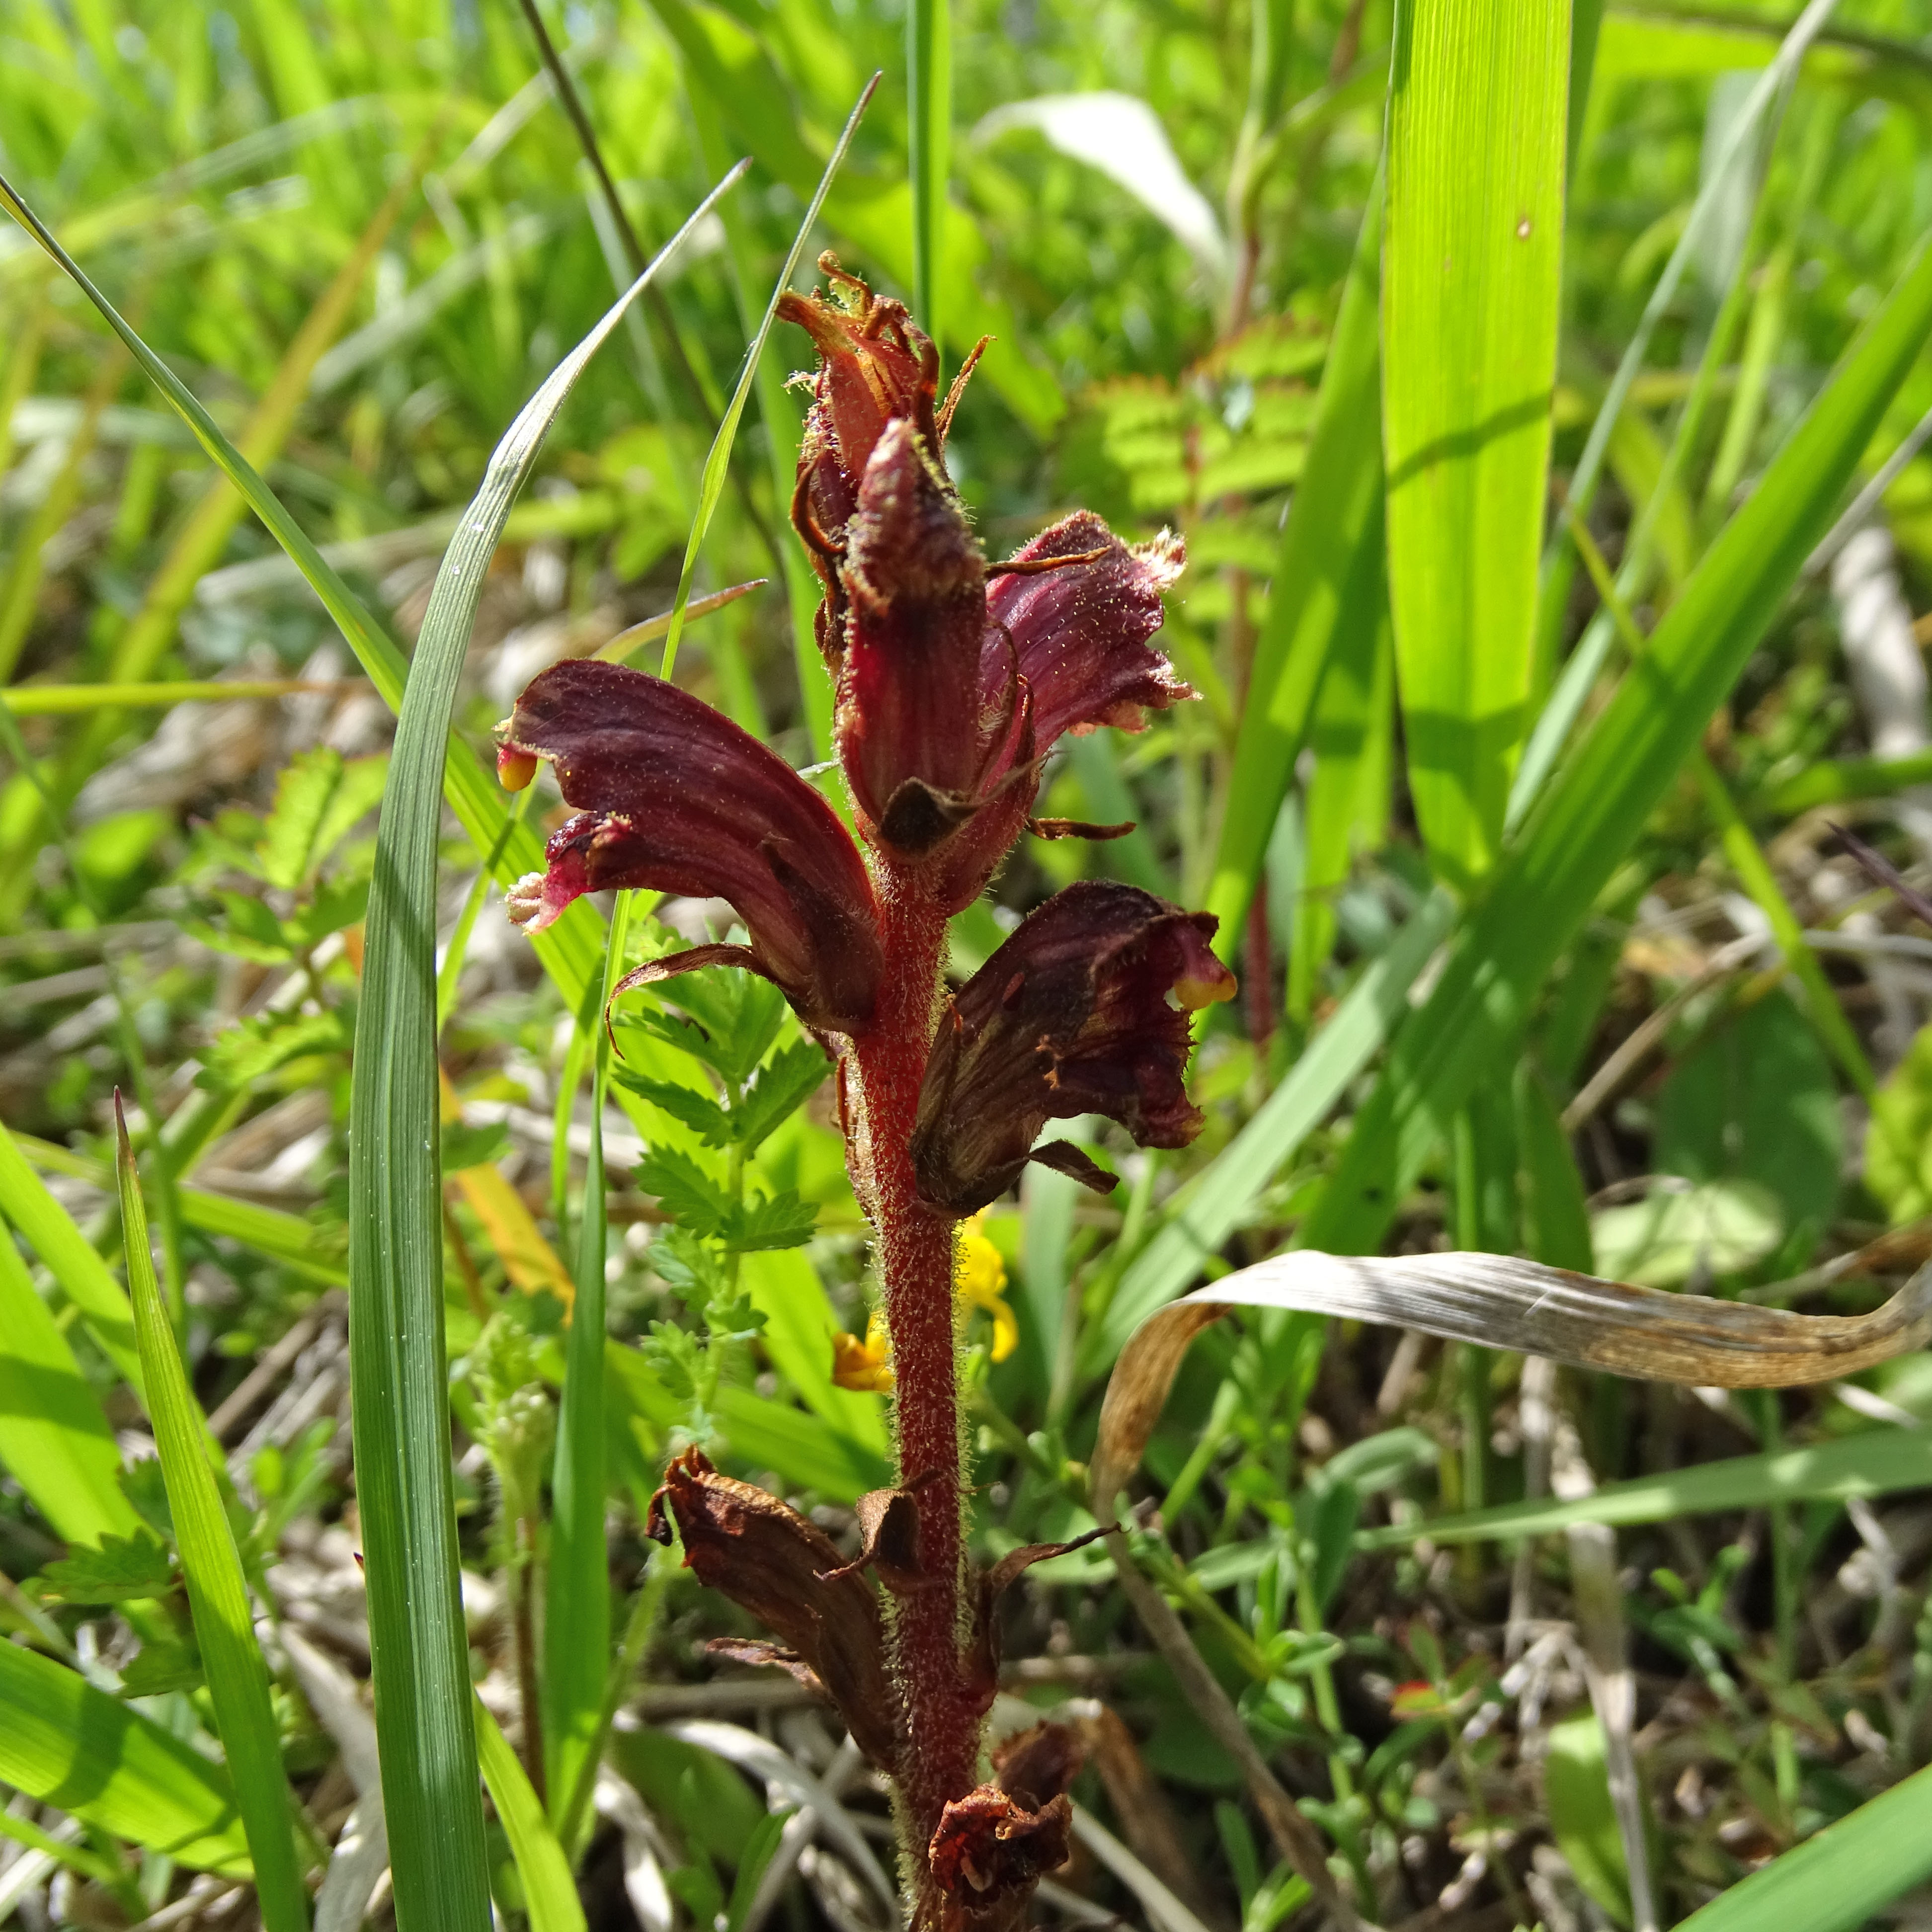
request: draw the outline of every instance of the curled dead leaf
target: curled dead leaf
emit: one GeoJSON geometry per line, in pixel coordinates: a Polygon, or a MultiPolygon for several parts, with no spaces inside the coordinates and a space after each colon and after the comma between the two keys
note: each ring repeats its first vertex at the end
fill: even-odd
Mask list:
{"type": "Polygon", "coordinates": [[[1029,1544],[1009,1552],[988,1569],[977,1572],[972,1582],[970,1634],[963,1656],[964,1684],[975,1695],[981,1714],[991,1709],[998,1688],[999,1648],[994,1609],[1000,1595],[1033,1564],[1068,1553],[1094,1541],[1106,1533],[1103,1526],[1064,1542],[1029,1544]]]}
{"type": "Polygon", "coordinates": [[[1198,1332],[1237,1306],[1282,1309],[1406,1327],[1440,1337],[1546,1358],[1570,1366],[1694,1386],[1777,1388],[1835,1379],[1922,1346],[1932,1337],[1932,1266],[1923,1269],[1879,1309],[1859,1317],[1818,1316],[1630,1286],[1514,1258],[1468,1252],[1360,1258],[1295,1250],[1236,1273],[1148,1316],[1116,1361],[1105,1398],[1090,1477],[1093,1508],[1102,1523],[1113,1522],[1115,1498],[1140,1460],[1187,1347],[1198,1332]]]}
{"type": "Polygon", "coordinates": [[[928,1471],[902,1488],[876,1490],[860,1496],[854,1507],[862,1542],[858,1557],[819,1579],[828,1583],[872,1568],[890,1590],[902,1595],[931,1587],[935,1580],[925,1569],[920,1558],[917,1509],[914,1493],[933,1478],[928,1471]]]}

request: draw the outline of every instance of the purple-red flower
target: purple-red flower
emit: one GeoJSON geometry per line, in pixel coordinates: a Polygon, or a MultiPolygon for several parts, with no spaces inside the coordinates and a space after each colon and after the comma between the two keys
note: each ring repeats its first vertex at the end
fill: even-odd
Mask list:
{"type": "Polygon", "coordinates": [[[710,706],[662,679],[593,659],[554,665],[531,682],[500,729],[500,773],[526,784],[539,758],[553,761],[566,802],[583,808],[550,837],[546,872],[524,879],[509,898],[512,918],[539,932],[584,892],[637,886],[728,900],[746,923],[749,946],[706,946],[650,964],[632,983],[707,964],[736,964],[760,972],[778,985],[809,1025],[854,1035],[871,1019],[883,964],[876,902],[860,854],[830,806],[778,757],[710,706]]]}
{"type": "Polygon", "coordinates": [[[958,992],[942,1016],[922,1086],[912,1152],[919,1193],[929,1204],[962,1216],[986,1205],[1014,1184],[1029,1159],[1041,1160],[1104,1190],[1112,1181],[1067,1142],[1033,1149],[1046,1120],[1097,1112],[1118,1122],[1144,1147],[1184,1146],[1202,1124],[1184,1087],[1192,1012],[1233,996],[1234,978],[1210,951],[1214,918],[1183,911],[1134,886],[1088,881],[1066,888],[1030,915],[958,992]]]}

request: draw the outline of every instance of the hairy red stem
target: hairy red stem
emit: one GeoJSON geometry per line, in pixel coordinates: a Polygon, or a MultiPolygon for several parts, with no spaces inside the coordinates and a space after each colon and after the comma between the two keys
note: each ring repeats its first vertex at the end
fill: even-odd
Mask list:
{"type": "Polygon", "coordinates": [[[899,1483],[915,1490],[920,1525],[920,1557],[931,1587],[896,1600],[892,1628],[892,1667],[900,1696],[905,1742],[901,1783],[916,1846],[923,1850],[947,1804],[976,1784],[982,1716],[962,1669],[962,1444],[958,1413],[954,1286],[955,1223],[918,1199],[909,1148],[931,1042],[947,938],[945,915],[916,878],[888,862],[876,866],[886,968],[872,1028],[855,1044],[855,1164],[874,1225],[896,1382],[899,1483]]]}

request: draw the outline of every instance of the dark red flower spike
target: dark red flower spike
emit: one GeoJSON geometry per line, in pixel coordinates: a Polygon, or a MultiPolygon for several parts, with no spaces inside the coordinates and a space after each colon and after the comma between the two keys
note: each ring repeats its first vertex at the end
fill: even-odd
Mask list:
{"type": "Polygon", "coordinates": [[[744,965],[772,979],[808,1025],[849,1034],[862,1032],[871,1019],[882,967],[876,903],[860,855],[830,806],[776,755],[698,699],[650,675],[594,659],[556,664],[532,681],[500,730],[500,771],[526,782],[538,758],[553,760],[566,801],[583,809],[550,838],[546,872],[525,878],[510,897],[512,916],[539,931],[584,892],[637,886],[728,900],[746,923],[749,947],[705,947],[647,965],[628,984],[715,962],[744,965]]]}
{"type": "Polygon", "coordinates": [[[1048,1120],[1098,1112],[1124,1125],[1142,1146],[1184,1146],[1203,1122],[1184,1088],[1191,1012],[1232,996],[1236,982],[1209,946],[1216,922],[1208,914],[1186,913],[1136,887],[1087,881],[1067,888],[1030,915],[958,994],[942,1016],[922,1084],[912,1151],[919,1193],[929,1205],[962,1216],[986,1205],[1014,1184],[1029,1159],[1041,1159],[1104,1190],[1112,1181],[1066,1143],[1052,1143],[1035,1153],[1033,1141],[1048,1120]]]}

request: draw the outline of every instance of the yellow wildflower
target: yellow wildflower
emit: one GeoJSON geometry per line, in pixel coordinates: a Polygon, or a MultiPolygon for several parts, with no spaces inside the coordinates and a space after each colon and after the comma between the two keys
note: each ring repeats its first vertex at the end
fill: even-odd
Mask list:
{"type": "MultiPolygon", "coordinates": [[[[1000,1252],[981,1231],[986,1210],[964,1223],[958,1245],[955,1289],[962,1306],[982,1309],[993,1317],[991,1357],[995,1363],[1006,1360],[1018,1346],[1018,1328],[1013,1310],[1004,1296],[1008,1279],[1000,1252]]],[[[886,1331],[880,1314],[875,1310],[870,1313],[864,1340],[846,1331],[832,1337],[832,1380],[836,1386],[855,1391],[888,1393],[894,1386],[886,1331]]]]}
{"type": "Polygon", "coordinates": [[[846,1332],[834,1336],[832,1379],[837,1387],[858,1392],[890,1393],[894,1384],[893,1372],[888,1363],[889,1345],[886,1330],[881,1316],[875,1310],[870,1316],[864,1340],[846,1332]]]}
{"type": "Polygon", "coordinates": [[[1018,1346],[1018,1330],[1013,1310],[1003,1297],[1008,1277],[999,1249],[981,1232],[988,1210],[982,1209],[964,1223],[958,1245],[956,1286],[961,1302],[985,1310],[992,1316],[994,1326],[991,1353],[995,1364],[1006,1360],[1018,1346]]]}

